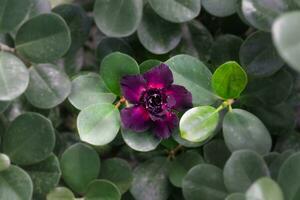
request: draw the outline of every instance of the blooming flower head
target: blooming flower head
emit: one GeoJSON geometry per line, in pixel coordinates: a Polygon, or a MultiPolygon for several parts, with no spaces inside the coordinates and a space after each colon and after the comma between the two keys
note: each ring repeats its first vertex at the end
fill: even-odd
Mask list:
{"type": "Polygon", "coordinates": [[[174,111],[181,111],[186,109],[192,107],[192,94],[182,86],[173,84],[173,76],[171,71],[166,64],[161,64],[142,75],[134,75],[124,76],[121,81],[121,89],[124,96],[133,106],[121,110],[121,117],[124,128],[132,130],[136,132],[142,132],[151,129],[158,138],[168,138],[171,134],[174,128],[178,126],[178,117],[174,111]]]}

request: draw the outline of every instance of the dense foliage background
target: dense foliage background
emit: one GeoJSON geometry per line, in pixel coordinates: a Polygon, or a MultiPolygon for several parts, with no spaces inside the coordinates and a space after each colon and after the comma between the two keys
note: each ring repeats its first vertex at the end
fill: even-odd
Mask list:
{"type": "Polygon", "coordinates": [[[300,200],[300,158],[299,107],[300,35],[300,0],[92,0],[0,0],[0,200],[72,200],[76,199],[95,200],[225,200],[300,200]],[[144,73],[162,62],[166,63],[172,71],[175,83],[183,86],[192,93],[194,108],[177,114],[181,117],[178,127],[169,139],[159,139],[149,131],[138,133],[122,128],[119,111],[127,105],[120,89],[120,79],[125,75],[144,73]]]}

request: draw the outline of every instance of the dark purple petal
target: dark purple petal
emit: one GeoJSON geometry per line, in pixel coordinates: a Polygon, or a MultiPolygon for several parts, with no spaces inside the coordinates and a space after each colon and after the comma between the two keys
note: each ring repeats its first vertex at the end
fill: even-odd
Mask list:
{"type": "Polygon", "coordinates": [[[165,118],[163,119],[158,120],[154,121],[154,125],[153,130],[155,134],[158,138],[160,138],[164,139],[170,137],[170,134],[171,136],[173,130],[178,126],[178,118],[175,113],[174,113],[168,112],[170,113],[167,113],[165,118]]]}
{"type": "Polygon", "coordinates": [[[150,118],[146,110],[141,106],[135,106],[133,107],[121,109],[121,116],[122,124],[125,129],[129,129],[137,132],[141,132],[146,130],[150,127],[151,123],[151,122],[150,118]]]}
{"type": "Polygon", "coordinates": [[[185,87],[177,85],[173,85],[166,90],[168,106],[173,109],[180,111],[187,109],[192,107],[192,95],[185,87]]]}
{"type": "Polygon", "coordinates": [[[132,103],[138,103],[140,99],[142,94],[146,89],[146,80],[140,75],[132,75],[128,76],[124,76],[121,80],[121,89],[123,96],[124,94],[125,99],[132,103]]]}
{"type": "Polygon", "coordinates": [[[160,64],[160,65],[154,68],[147,72],[143,75],[146,80],[148,83],[148,87],[153,88],[159,89],[168,87],[169,86],[173,83],[173,76],[171,71],[167,65],[165,64],[160,64]]]}

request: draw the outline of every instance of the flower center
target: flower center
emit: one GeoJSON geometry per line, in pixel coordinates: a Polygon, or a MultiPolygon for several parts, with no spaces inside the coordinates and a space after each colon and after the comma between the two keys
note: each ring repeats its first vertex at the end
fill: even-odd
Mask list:
{"type": "Polygon", "coordinates": [[[161,91],[162,90],[156,89],[150,89],[146,91],[145,92],[141,99],[142,103],[147,110],[147,111],[153,115],[157,115],[156,116],[160,114],[164,111],[163,109],[163,105],[165,102],[164,97],[163,99],[163,95],[161,91]]]}

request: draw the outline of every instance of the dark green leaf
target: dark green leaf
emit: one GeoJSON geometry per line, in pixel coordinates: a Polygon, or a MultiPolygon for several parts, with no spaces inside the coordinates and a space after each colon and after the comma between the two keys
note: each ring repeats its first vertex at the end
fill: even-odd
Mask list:
{"type": "Polygon", "coordinates": [[[203,150],[204,157],[205,161],[218,167],[222,169],[223,169],[224,166],[229,157],[230,157],[231,153],[226,145],[222,139],[215,139],[204,145],[203,150]]]}
{"type": "Polygon", "coordinates": [[[84,198],[86,200],[99,200],[103,199],[112,200],[121,200],[121,194],[119,190],[116,185],[115,186],[112,182],[105,180],[95,180],[88,185],[88,188],[84,198]]]}

